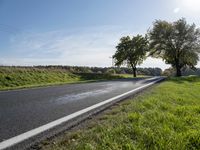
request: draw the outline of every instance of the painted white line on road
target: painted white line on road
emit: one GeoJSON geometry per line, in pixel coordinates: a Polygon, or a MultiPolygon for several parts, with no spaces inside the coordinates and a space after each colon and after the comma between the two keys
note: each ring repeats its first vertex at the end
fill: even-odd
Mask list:
{"type": "Polygon", "coordinates": [[[41,126],[19,135],[6,140],[0,143],[0,150],[8,148],[12,146],[28,139],[41,133],[59,125],[70,120],[79,116],[90,111],[100,107],[113,101],[121,98],[134,92],[136,92],[147,87],[152,85],[159,81],[163,80],[163,78],[159,78],[159,79],[147,84],[132,90],[122,94],[106,100],[97,104],[91,106],[76,112],[64,117],[41,126]]]}
{"type": "Polygon", "coordinates": [[[144,79],[147,81],[156,79],[160,78],[157,76],[155,77],[144,79]]]}

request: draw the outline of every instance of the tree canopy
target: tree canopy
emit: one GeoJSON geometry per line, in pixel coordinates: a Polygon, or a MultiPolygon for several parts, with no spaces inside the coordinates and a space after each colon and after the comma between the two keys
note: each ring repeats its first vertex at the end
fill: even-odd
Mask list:
{"type": "Polygon", "coordinates": [[[200,51],[200,29],[196,28],[195,24],[189,25],[184,18],[183,18],[171,23],[166,21],[158,20],[154,22],[153,27],[148,33],[151,52],[150,50],[150,55],[154,57],[161,58],[168,64],[172,64],[172,67],[176,68],[176,74],[177,76],[181,76],[181,69],[186,66],[191,67],[189,68],[194,68],[197,63],[199,59],[198,53],[199,55],[200,51]]]}
{"type": "Polygon", "coordinates": [[[117,50],[113,57],[115,61],[115,64],[116,66],[127,65],[127,66],[132,68],[133,74],[135,78],[136,76],[136,66],[142,63],[146,56],[146,52],[148,51],[148,43],[147,38],[142,36],[143,35],[136,35],[138,36],[133,36],[132,38],[128,36],[124,37],[121,38],[120,41],[116,47],[117,50]]]}

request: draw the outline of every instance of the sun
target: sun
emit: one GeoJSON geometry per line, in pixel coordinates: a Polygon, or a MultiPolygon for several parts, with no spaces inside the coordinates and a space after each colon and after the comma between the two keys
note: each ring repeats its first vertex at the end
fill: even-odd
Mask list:
{"type": "Polygon", "coordinates": [[[188,11],[195,12],[200,12],[200,0],[178,0],[178,1],[182,6],[182,7],[188,11]]]}

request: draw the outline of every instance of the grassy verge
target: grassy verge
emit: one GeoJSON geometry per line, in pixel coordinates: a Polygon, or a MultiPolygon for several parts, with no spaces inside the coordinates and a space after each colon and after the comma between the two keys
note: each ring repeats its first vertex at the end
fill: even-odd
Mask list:
{"type": "Polygon", "coordinates": [[[0,90],[15,89],[31,87],[45,86],[62,84],[71,83],[91,82],[92,81],[107,80],[123,78],[126,78],[123,76],[117,75],[88,73],[80,73],[74,74],[64,69],[51,69],[53,68],[48,69],[42,68],[44,69],[33,68],[29,68],[9,67],[0,67],[0,90]]]}
{"type": "Polygon", "coordinates": [[[102,115],[97,116],[97,118],[88,122],[87,126],[79,128],[72,132],[67,132],[59,138],[44,142],[41,148],[44,149],[50,149],[54,150],[63,149],[89,150],[98,149],[112,149],[114,150],[123,149],[127,150],[132,149],[172,149],[176,150],[191,149],[200,149],[200,77],[183,77],[181,78],[172,78],[156,86],[143,94],[140,94],[133,99],[128,100],[121,103],[116,106],[113,106],[111,110],[107,111],[102,115]]]}

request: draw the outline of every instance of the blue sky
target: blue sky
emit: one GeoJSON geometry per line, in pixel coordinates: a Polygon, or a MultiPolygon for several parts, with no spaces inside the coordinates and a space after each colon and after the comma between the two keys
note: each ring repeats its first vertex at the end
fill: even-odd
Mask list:
{"type": "MultiPolygon", "coordinates": [[[[156,19],[160,19],[170,21],[174,21],[182,17],[186,18],[189,23],[195,23],[199,28],[200,24],[200,1],[198,0],[142,0],[58,0],[0,0],[0,56],[0,65],[70,65],[93,66],[100,66],[102,67],[111,65],[111,61],[109,57],[113,55],[115,51],[115,48],[121,36],[143,34],[152,26],[152,22],[156,19]]],[[[170,66],[166,65],[160,60],[149,58],[140,67],[160,67],[164,69],[170,66]]]]}

